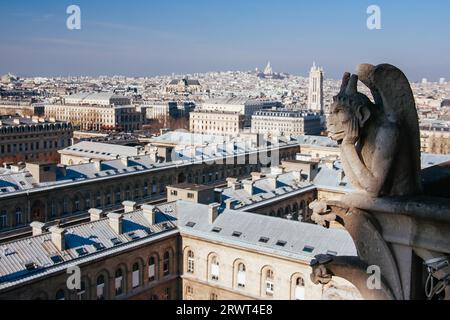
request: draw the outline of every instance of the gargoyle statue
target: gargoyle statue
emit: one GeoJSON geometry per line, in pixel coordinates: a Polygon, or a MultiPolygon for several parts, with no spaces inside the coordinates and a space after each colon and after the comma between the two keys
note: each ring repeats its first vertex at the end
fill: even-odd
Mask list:
{"type": "Polygon", "coordinates": [[[358,66],[358,75],[344,74],[340,92],[334,99],[328,121],[329,136],[340,145],[342,164],[346,175],[355,188],[366,193],[372,197],[404,195],[412,195],[420,192],[420,143],[418,119],[413,94],[406,76],[397,68],[388,64],[374,66],[367,64],[358,66]],[[366,85],[372,92],[374,103],[365,95],[357,91],[358,79],[366,85]]]}

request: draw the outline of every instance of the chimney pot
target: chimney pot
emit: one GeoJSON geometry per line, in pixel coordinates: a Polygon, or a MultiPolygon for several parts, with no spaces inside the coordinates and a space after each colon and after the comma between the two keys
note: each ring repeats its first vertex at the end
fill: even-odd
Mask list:
{"type": "Polygon", "coordinates": [[[126,201],[122,202],[122,204],[124,208],[125,213],[129,213],[135,211],[136,209],[136,202],[130,201],[126,201]]]}
{"type": "Polygon", "coordinates": [[[123,232],[122,225],[123,215],[119,213],[109,213],[108,215],[109,223],[110,227],[118,234],[122,234],[123,232]]]}
{"type": "Polygon", "coordinates": [[[211,203],[213,204],[209,204],[208,209],[208,219],[210,224],[213,224],[219,215],[218,210],[220,206],[220,204],[218,203],[211,203]]]}
{"type": "Polygon", "coordinates": [[[45,230],[45,224],[41,222],[35,221],[34,221],[30,223],[30,227],[32,228],[32,236],[37,236],[43,234],[45,230]]]}
{"type": "Polygon", "coordinates": [[[97,221],[101,219],[102,219],[103,214],[103,210],[98,209],[94,208],[92,208],[88,210],[88,212],[90,215],[90,221],[97,221]]]}
{"type": "Polygon", "coordinates": [[[65,250],[65,239],[64,232],[65,234],[65,229],[57,227],[58,226],[54,226],[49,229],[49,230],[51,234],[51,239],[53,243],[58,249],[58,250],[63,251],[65,250]]]}
{"type": "Polygon", "coordinates": [[[143,214],[145,219],[152,225],[156,224],[156,216],[157,210],[156,206],[152,205],[142,205],[143,214]]]}

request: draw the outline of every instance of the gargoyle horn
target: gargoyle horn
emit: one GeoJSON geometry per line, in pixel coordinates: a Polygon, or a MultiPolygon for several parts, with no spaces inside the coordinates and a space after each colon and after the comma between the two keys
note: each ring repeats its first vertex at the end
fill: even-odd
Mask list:
{"type": "Polygon", "coordinates": [[[357,92],[357,90],[358,76],[353,74],[350,78],[348,82],[348,84],[345,92],[347,96],[355,95],[357,92]]]}

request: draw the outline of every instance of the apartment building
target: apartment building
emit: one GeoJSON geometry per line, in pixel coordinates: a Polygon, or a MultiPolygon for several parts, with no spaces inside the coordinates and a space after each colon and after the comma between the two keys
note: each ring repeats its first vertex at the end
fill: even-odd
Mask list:
{"type": "Polygon", "coordinates": [[[272,110],[270,111],[257,111],[252,117],[252,121],[251,130],[253,133],[262,134],[273,136],[304,135],[320,135],[321,131],[321,120],[320,115],[312,113],[306,113],[302,111],[276,110],[272,110]]]}
{"type": "Polygon", "coordinates": [[[73,131],[72,124],[64,121],[56,121],[53,119],[48,119],[36,117],[16,117],[6,116],[0,118],[0,164],[5,163],[11,163],[39,161],[46,162],[59,162],[60,158],[58,150],[66,147],[72,145],[73,131]]]}
{"type": "Polygon", "coordinates": [[[244,116],[240,113],[236,112],[214,111],[195,111],[190,113],[189,126],[190,132],[195,133],[207,134],[212,135],[236,135],[243,130],[244,126],[244,116]]]}

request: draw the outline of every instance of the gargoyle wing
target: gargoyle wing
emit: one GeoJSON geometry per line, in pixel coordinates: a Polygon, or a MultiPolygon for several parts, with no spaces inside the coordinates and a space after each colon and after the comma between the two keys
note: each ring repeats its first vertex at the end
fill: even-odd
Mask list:
{"type": "Polygon", "coordinates": [[[368,64],[362,64],[358,66],[358,79],[362,82],[371,90],[376,105],[382,108],[388,120],[396,124],[399,128],[401,137],[407,137],[404,143],[408,144],[408,150],[410,155],[415,155],[415,159],[411,159],[414,163],[414,171],[418,173],[421,169],[420,158],[420,133],[417,112],[414,97],[408,79],[401,70],[389,64],[382,64],[375,66],[368,64]]]}

